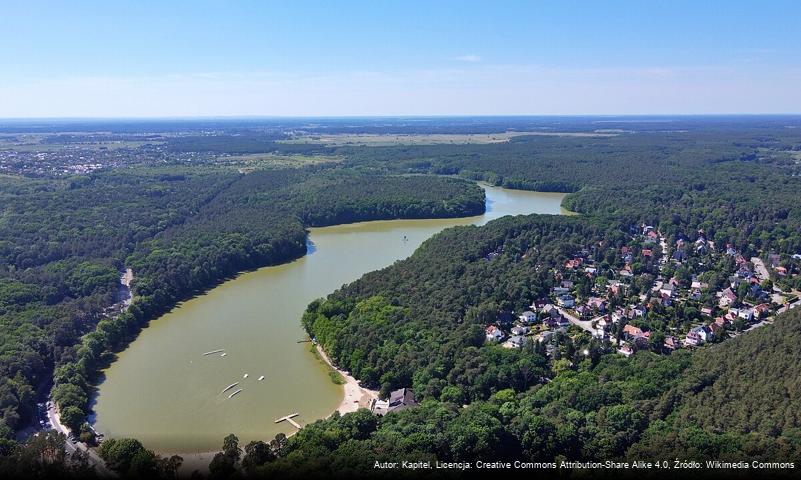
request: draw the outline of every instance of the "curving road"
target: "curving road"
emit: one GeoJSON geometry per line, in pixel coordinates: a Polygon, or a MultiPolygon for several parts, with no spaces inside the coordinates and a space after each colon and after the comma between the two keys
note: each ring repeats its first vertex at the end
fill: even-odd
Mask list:
{"type": "Polygon", "coordinates": [[[100,477],[117,477],[116,473],[109,469],[105,464],[101,457],[84,443],[80,442],[74,442],[69,439],[70,433],[69,429],[64,425],[60,421],[59,415],[55,403],[50,400],[47,404],[47,419],[51,428],[56,431],[63,434],[68,437],[64,447],[68,453],[75,453],[80,450],[86,454],[89,464],[93,466],[100,477]]]}

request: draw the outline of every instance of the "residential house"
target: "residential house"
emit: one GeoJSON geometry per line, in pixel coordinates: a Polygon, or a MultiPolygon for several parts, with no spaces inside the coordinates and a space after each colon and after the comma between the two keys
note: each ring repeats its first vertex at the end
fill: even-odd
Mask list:
{"type": "Polygon", "coordinates": [[[587,306],[592,309],[596,310],[600,312],[605,312],[607,303],[605,299],[598,297],[590,297],[587,301],[587,306]]]}
{"type": "Polygon", "coordinates": [[[754,307],[754,313],[755,317],[759,318],[763,318],[769,315],[770,311],[770,304],[766,303],[762,303],[754,307]]]}
{"type": "Polygon", "coordinates": [[[758,283],[753,283],[750,288],[750,295],[754,298],[760,300],[767,300],[770,296],[765,292],[763,291],[761,287],[758,283]]]}
{"type": "Polygon", "coordinates": [[[675,350],[679,348],[680,348],[680,342],[678,338],[674,336],[666,336],[664,342],[663,347],[669,350],[675,350]]]}
{"type": "Polygon", "coordinates": [[[560,316],[562,316],[561,315],[558,310],[554,305],[550,304],[546,304],[542,309],[542,313],[551,318],[556,318],[560,316]]]}
{"type": "Polygon", "coordinates": [[[391,392],[388,400],[382,400],[374,401],[372,407],[373,413],[377,415],[383,415],[394,412],[403,410],[417,405],[413,391],[408,388],[403,388],[391,392]]]}
{"type": "Polygon", "coordinates": [[[689,331],[685,339],[685,345],[690,346],[695,346],[700,345],[712,339],[712,334],[708,327],[704,326],[695,327],[689,331]]]}
{"type": "Polygon", "coordinates": [[[665,283],[660,287],[659,292],[659,294],[665,296],[669,298],[674,296],[676,290],[675,289],[674,285],[670,283],[665,283]]]}
{"type": "Polygon", "coordinates": [[[553,294],[557,296],[558,296],[570,293],[570,289],[564,287],[558,286],[553,288],[553,294]]]}
{"type": "Polygon", "coordinates": [[[615,296],[626,292],[627,285],[622,283],[618,281],[610,280],[607,286],[607,294],[615,296]]]}
{"type": "Polygon", "coordinates": [[[575,299],[573,296],[569,295],[563,295],[557,298],[557,304],[562,307],[567,308],[571,308],[575,306],[575,299]]]}
{"type": "Polygon", "coordinates": [[[745,320],[749,322],[753,321],[754,317],[754,309],[750,308],[742,308],[737,311],[737,314],[738,318],[745,320]]]}
{"type": "Polygon", "coordinates": [[[541,342],[550,342],[555,334],[555,332],[553,331],[547,331],[540,333],[538,336],[538,341],[541,342]]]}
{"type": "Polygon", "coordinates": [[[708,307],[702,307],[700,311],[703,315],[710,316],[711,316],[713,312],[712,308],[708,307]]]}
{"type": "Polygon", "coordinates": [[[624,335],[629,339],[633,339],[644,336],[644,332],[639,328],[630,324],[624,325],[623,331],[624,335]]]}
{"type": "Polygon", "coordinates": [[[737,300],[737,295],[733,292],[731,288],[727,288],[722,291],[719,303],[721,307],[727,307],[733,303],[737,300]]]}
{"type": "Polygon", "coordinates": [[[530,329],[529,327],[525,326],[516,326],[511,328],[511,333],[516,336],[525,335],[529,333],[530,329]]]}
{"type": "Polygon", "coordinates": [[[553,330],[559,327],[559,323],[558,318],[562,318],[560,317],[553,317],[549,316],[543,322],[546,327],[552,330],[553,330]]]}
{"type": "Polygon", "coordinates": [[[486,328],[485,332],[487,341],[491,341],[498,342],[502,340],[505,336],[501,329],[493,325],[491,325],[486,328]]]}
{"type": "Polygon", "coordinates": [[[504,347],[509,348],[521,348],[526,341],[526,336],[516,335],[509,338],[503,345],[504,347]]]}
{"type": "Polygon", "coordinates": [[[592,314],[592,310],[589,306],[585,305],[579,305],[579,306],[575,308],[575,312],[581,317],[588,317],[592,314]]]}
{"type": "Polygon", "coordinates": [[[536,322],[537,318],[536,314],[534,312],[530,311],[525,311],[518,317],[521,322],[525,324],[531,324],[536,322]]]}

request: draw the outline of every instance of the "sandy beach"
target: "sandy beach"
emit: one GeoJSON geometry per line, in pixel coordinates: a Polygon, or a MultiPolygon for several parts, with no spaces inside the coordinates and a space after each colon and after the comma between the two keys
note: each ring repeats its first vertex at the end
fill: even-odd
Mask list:
{"type": "MultiPolygon", "coordinates": [[[[336,410],[342,415],[354,412],[361,408],[370,408],[372,401],[378,399],[378,391],[365,388],[360,386],[357,380],[346,372],[335,367],[321,347],[317,345],[317,351],[321,359],[331,368],[339,373],[345,381],[343,398],[336,410]]],[[[211,452],[189,453],[183,453],[177,454],[183,457],[184,461],[180,469],[181,474],[185,476],[191,474],[195,469],[204,474],[208,472],[208,466],[217,451],[209,451],[211,452]]],[[[171,454],[163,454],[162,455],[168,456],[171,454]]]]}
{"type": "Polygon", "coordinates": [[[370,408],[372,401],[378,399],[378,391],[365,388],[360,386],[358,381],[348,373],[335,367],[332,363],[327,355],[323,350],[320,345],[316,345],[317,351],[321,358],[325,361],[328,366],[338,372],[345,379],[344,390],[344,397],[336,411],[342,415],[356,411],[361,407],[366,408],[370,408]]]}

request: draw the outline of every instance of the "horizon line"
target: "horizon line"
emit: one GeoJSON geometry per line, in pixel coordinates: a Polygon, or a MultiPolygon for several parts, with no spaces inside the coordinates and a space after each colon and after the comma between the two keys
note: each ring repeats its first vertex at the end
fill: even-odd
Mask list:
{"type": "Polygon", "coordinates": [[[593,118],[672,117],[786,117],[801,116],[801,112],[743,112],[739,113],[635,113],[601,114],[594,113],[578,114],[390,114],[370,115],[354,114],[332,115],[165,115],[143,116],[62,116],[0,117],[0,122],[7,121],[80,121],[95,120],[108,121],[131,120],[247,120],[290,119],[343,119],[432,118],[593,118]]]}

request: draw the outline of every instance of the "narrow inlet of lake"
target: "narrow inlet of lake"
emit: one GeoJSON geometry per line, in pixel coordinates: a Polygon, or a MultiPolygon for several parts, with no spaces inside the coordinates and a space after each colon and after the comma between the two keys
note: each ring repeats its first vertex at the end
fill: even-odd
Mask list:
{"type": "Polygon", "coordinates": [[[294,429],[285,422],[274,424],[275,419],[291,413],[301,413],[297,419],[302,425],[330,415],[342,400],[344,387],[331,383],[325,366],[310,352],[310,343],[297,343],[306,336],[299,323],[307,304],[370,272],[410,256],[421,243],[443,229],[459,225],[481,225],[502,216],[533,213],[566,214],[559,206],[565,194],[518,191],[486,186],[487,212],[480,216],[457,219],[379,221],[311,229],[309,254],[295,262],[248,272],[186,302],[151,323],[106,371],[94,405],[96,429],[108,438],[133,437],[159,453],[194,453],[219,449],[225,435],[236,433],[242,446],[252,440],[270,440],[279,432],[290,434],[294,429]],[[222,348],[226,354],[202,355],[222,348]]]}

